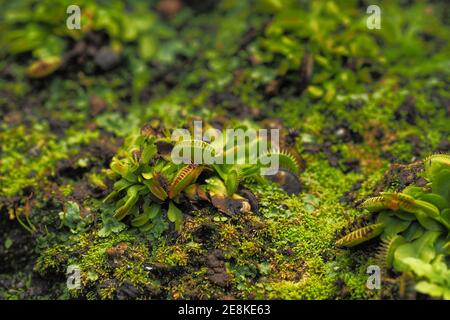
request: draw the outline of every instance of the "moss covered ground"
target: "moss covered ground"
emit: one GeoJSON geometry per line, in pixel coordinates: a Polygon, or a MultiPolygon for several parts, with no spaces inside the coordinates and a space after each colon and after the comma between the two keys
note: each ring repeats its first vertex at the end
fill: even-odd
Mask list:
{"type": "Polygon", "coordinates": [[[78,1],[81,11],[81,30],[69,30],[66,26],[68,0],[22,0],[0,2],[0,298],[6,299],[390,299],[426,297],[411,290],[403,290],[405,279],[392,272],[383,279],[382,289],[368,290],[366,268],[373,263],[376,251],[373,243],[352,249],[337,248],[335,242],[342,229],[364,213],[357,204],[382,190],[400,190],[415,181],[414,163],[433,153],[450,151],[450,41],[449,22],[450,8],[445,1],[381,1],[381,29],[366,28],[368,1],[304,1],[282,0],[241,1],[234,0],[78,1]],[[114,208],[100,201],[111,192],[113,183],[105,175],[112,158],[129,137],[147,123],[157,123],[168,130],[185,126],[198,119],[221,126],[249,123],[266,128],[281,128],[304,162],[301,192],[289,196],[278,184],[245,183],[258,199],[259,211],[226,217],[210,205],[183,209],[183,224],[179,233],[165,217],[149,232],[143,232],[111,217],[114,208]],[[80,267],[81,289],[67,289],[67,266],[80,267]],[[44,77],[38,71],[56,68],[44,77]]]}

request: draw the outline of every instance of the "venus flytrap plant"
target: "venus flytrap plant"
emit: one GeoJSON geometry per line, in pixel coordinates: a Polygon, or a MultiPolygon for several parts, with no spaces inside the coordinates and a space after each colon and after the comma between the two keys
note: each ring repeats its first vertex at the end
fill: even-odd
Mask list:
{"type": "Polygon", "coordinates": [[[413,272],[420,282],[416,285],[416,290],[437,297],[450,298],[450,284],[448,276],[448,264],[446,260],[450,255],[450,155],[440,154],[431,156],[424,160],[424,177],[429,181],[425,187],[409,186],[400,193],[382,192],[380,196],[366,200],[361,207],[378,214],[375,222],[351,232],[342,237],[335,243],[339,246],[352,247],[371,239],[380,236],[382,243],[376,257],[381,265],[388,269],[392,268],[398,272],[413,272]]]}
{"type": "Polygon", "coordinates": [[[145,231],[151,230],[155,219],[165,213],[169,221],[174,222],[176,230],[180,230],[183,219],[183,213],[177,206],[186,202],[197,202],[204,201],[209,202],[222,213],[230,216],[235,214],[253,211],[257,210],[257,202],[251,192],[247,190],[241,194],[240,187],[241,182],[250,178],[262,183],[267,181],[261,174],[261,169],[268,165],[267,158],[277,156],[279,161],[280,170],[287,172],[296,178],[300,172],[299,166],[294,157],[287,152],[274,149],[259,156],[252,158],[251,148],[262,143],[261,138],[241,145],[234,146],[225,145],[221,148],[217,148],[217,143],[194,139],[181,141],[169,139],[161,132],[147,124],[138,135],[131,137],[127,148],[120,151],[112,160],[108,174],[110,178],[116,181],[112,191],[103,201],[107,203],[114,202],[115,210],[114,217],[119,221],[131,215],[131,225],[145,231]],[[224,162],[195,164],[193,157],[197,152],[213,156],[239,155],[233,163],[224,162]],[[183,155],[184,163],[174,162],[168,152],[176,148],[189,151],[183,155]],[[245,151],[240,154],[238,148],[245,151]]]}

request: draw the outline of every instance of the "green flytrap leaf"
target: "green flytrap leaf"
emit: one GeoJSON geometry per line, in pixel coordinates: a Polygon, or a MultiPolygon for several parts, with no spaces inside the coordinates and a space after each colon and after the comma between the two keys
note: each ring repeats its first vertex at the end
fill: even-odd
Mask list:
{"type": "Polygon", "coordinates": [[[114,216],[117,220],[121,220],[127,215],[130,213],[133,207],[137,202],[139,199],[139,192],[143,190],[144,190],[145,186],[139,185],[134,185],[127,189],[127,194],[122,200],[118,202],[118,204],[122,204],[116,211],[114,216]]]}
{"type": "MultiPolygon", "coordinates": [[[[426,193],[417,197],[417,198],[433,205],[439,209],[439,210],[443,210],[450,207],[449,202],[444,197],[439,194],[433,193],[426,193]]],[[[448,187],[450,188],[450,184],[448,187]]]]}
{"type": "Polygon", "coordinates": [[[161,201],[167,200],[168,196],[168,195],[166,191],[162,186],[160,182],[157,177],[153,176],[153,178],[143,182],[148,188],[152,195],[161,201]]]}
{"type": "Polygon", "coordinates": [[[154,203],[150,205],[148,200],[145,202],[143,209],[143,213],[138,216],[132,220],[131,221],[131,225],[135,227],[141,227],[148,223],[148,222],[156,217],[160,211],[161,206],[159,205],[161,204],[154,203]]]}
{"type": "Polygon", "coordinates": [[[444,199],[445,199],[450,202],[450,169],[444,169],[435,174],[435,177],[431,184],[433,192],[439,195],[444,199]]]}
{"type": "Polygon", "coordinates": [[[233,169],[227,174],[226,178],[225,183],[227,190],[227,194],[229,195],[233,195],[237,191],[239,180],[239,175],[237,171],[238,170],[233,169]]]}
{"type": "Polygon", "coordinates": [[[415,222],[413,222],[402,234],[407,241],[409,242],[414,240],[417,239],[422,236],[425,231],[425,230],[419,223],[415,222]]]}
{"type": "Polygon", "coordinates": [[[169,207],[167,213],[168,219],[175,224],[175,228],[178,232],[181,228],[181,227],[183,220],[183,215],[181,211],[181,210],[178,209],[172,201],[169,202],[169,207]]]}
{"type": "Polygon", "coordinates": [[[403,221],[399,219],[394,216],[390,216],[388,212],[384,212],[379,215],[377,222],[378,223],[383,225],[383,231],[382,238],[390,238],[395,236],[404,231],[410,226],[411,222],[412,221],[403,221]]]}
{"type": "Polygon", "coordinates": [[[427,231],[419,238],[409,243],[399,246],[395,252],[394,257],[394,268],[399,271],[409,271],[409,267],[405,264],[404,260],[409,257],[412,257],[420,259],[427,263],[431,262],[436,255],[436,251],[434,245],[437,239],[441,235],[439,232],[431,231],[427,231]]]}

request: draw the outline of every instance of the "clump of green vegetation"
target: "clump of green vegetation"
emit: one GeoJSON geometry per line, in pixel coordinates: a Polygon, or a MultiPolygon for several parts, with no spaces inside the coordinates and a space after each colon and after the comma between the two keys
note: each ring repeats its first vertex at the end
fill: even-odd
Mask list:
{"type": "Polygon", "coordinates": [[[439,298],[450,299],[450,270],[448,266],[448,259],[450,255],[450,156],[442,154],[436,154],[424,159],[425,170],[423,174],[429,183],[423,187],[411,185],[406,188],[400,193],[382,192],[380,196],[368,199],[361,206],[371,212],[379,212],[375,222],[346,234],[335,243],[340,246],[351,247],[379,236],[382,242],[378,255],[379,262],[388,270],[392,268],[397,272],[412,273],[419,279],[415,290],[439,298]]]}
{"type": "Polygon", "coordinates": [[[175,224],[175,229],[179,231],[183,221],[182,211],[175,205],[184,201],[208,201],[221,212],[230,216],[243,212],[257,211],[257,200],[249,190],[239,190],[239,185],[251,178],[259,182],[266,182],[261,175],[262,170],[269,166],[271,159],[276,157],[282,177],[289,176],[295,182],[300,171],[299,165],[294,157],[286,151],[281,151],[267,144],[263,137],[258,137],[254,140],[243,143],[236,135],[227,136],[226,130],[211,144],[202,140],[180,139],[174,141],[164,135],[162,128],[149,125],[143,127],[139,135],[131,136],[129,144],[111,161],[110,177],[116,180],[113,190],[105,200],[106,204],[119,197],[115,204],[116,210],[114,216],[119,221],[128,215],[132,217],[131,224],[144,232],[154,229],[160,215],[164,204],[169,203],[166,211],[168,219],[175,224]],[[173,152],[179,156],[182,163],[176,163],[172,157],[173,152]],[[239,193],[246,195],[251,199],[243,198],[239,193]],[[267,151],[261,151],[263,144],[267,151]],[[226,140],[232,139],[232,143],[226,140]]]}

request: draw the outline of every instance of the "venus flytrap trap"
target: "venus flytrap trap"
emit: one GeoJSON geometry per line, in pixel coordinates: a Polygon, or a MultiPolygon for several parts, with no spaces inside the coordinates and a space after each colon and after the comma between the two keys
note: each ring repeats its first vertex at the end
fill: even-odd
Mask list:
{"type": "Polygon", "coordinates": [[[378,262],[387,269],[393,269],[397,272],[403,273],[412,272],[419,281],[416,286],[417,291],[439,298],[450,299],[450,274],[448,268],[448,259],[450,255],[450,156],[445,154],[436,154],[424,159],[424,176],[428,182],[425,188],[413,185],[407,187],[401,193],[383,192],[379,196],[368,199],[360,207],[378,214],[374,222],[349,233],[337,240],[336,245],[346,247],[352,247],[379,236],[381,240],[381,244],[377,257],[378,262]]]}

